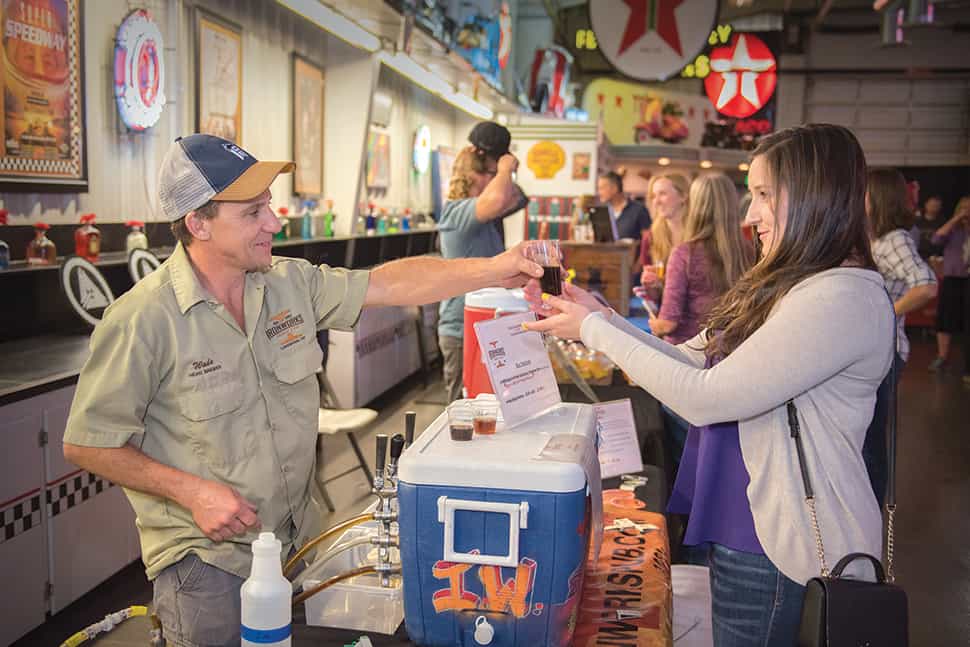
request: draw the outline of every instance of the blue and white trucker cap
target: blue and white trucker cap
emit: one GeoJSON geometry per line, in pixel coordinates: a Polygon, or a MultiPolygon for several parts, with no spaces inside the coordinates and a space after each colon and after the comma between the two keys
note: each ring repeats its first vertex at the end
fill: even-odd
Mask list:
{"type": "Polygon", "coordinates": [[[159,175],[159,199],[163,216],[170,221],[175,221],[212,200],[221,201],[246,201],[257,197],[265,191],[280,173],[288,173],[294,171],[295,165],[292,161],[259,161],[239,146],[227,140],[207,134],[194,134],[174,140],[162,163],[159,175]]]}

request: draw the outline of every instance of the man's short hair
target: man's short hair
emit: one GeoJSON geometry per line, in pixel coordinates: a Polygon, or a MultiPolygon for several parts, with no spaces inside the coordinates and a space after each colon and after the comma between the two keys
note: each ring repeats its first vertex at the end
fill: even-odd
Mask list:
{"type": "MultiPolygon", "coordinates": [[[[172,222],[170,226],[172,232],[177,241],[182,243],[183,247],[188,247],[192,242],[194,237],[188,228],[186,222],[187,215],[172,222]]],[[[194,211],[198,217],[204,220],[210,220],[217,217],[219,201],[209,201],[194,211]]]]}
{"type": "Polygon", "coordinates": [[[622,176],[615,172],[611,171],[600,175],[600,179],[605,179],[613,183],[616,188],[618,192],[623,193],[623,187],[622,176]]]}

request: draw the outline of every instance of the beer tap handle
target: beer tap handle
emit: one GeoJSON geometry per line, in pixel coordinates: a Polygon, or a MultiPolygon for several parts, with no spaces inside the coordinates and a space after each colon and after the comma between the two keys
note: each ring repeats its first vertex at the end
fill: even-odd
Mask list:
{"type": "Polygon", "coordinates": [[[402,453],[405,445],[405,439],[403,435],[399,434],[395,434],[390,441],[390,463],[392,466],[396,464],[402,453]]]}
{"type": "Polygon", "coordinates": [[[413,443],[416,420],[416,412],[412,411],[408,411],[405,415],[405,447],[409,447],[413,443]]]}
{"type": "Polygon", "coordinates": [[[376,439],[376,465],[375,476],[380,479],[383,480],[384,475],[388,440],[388,436],[385,434],[377,434],[376,439]]]}

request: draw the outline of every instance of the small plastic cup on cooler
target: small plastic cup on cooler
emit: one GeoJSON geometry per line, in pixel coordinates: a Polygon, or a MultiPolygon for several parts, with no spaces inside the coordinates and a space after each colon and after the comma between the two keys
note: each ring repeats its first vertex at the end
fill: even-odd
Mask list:
{"type": "Polygon", "coordinates": [[[475,410],[467,401],[457,401],[447,407],[447,411],[449,423],[451,439],[455,441],[470,441],[473,437],[475,410]]]}
{"type": "Polygon", "coordinates": [[[486,399],[480,400],[476,399],[472,404],[474,413],[473,423],[474,433],[482,435],[491,435],[495,433],[497,424],[498,404],[497,400],[486,399]]]}

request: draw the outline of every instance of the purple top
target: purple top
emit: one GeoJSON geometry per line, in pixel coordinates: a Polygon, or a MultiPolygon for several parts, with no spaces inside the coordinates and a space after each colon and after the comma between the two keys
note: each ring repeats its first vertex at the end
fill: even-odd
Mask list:
{"type": "Polygon", "coordinates": [[[716,296],[710,280],[710,265],[702,243],[683,243],[672,250],[667,262],[662,304],[659,314],[660,319],[676,322],[677,326],[666,338],[670,344],[681,344],[699,334],[701,321],[707,316],[716,296]]]}
{"type": "Polygon", "coordinates": [[[668,512],[690,515],[683,544],[695,545],[707,542],[717,543],[735,550],[764,555],[764,551],[756,533],[750,505],[746,492],[750,479],[742,457],[737,422],[726,422],[700,427],[690,426],[676,481],[668,503],[668,512]]]}
{"type": "Polygon", "coordinates": [[[943,245],[943,276],[948,277],[959,277],[964,278],[968,276],[967,266],[963,259],[963,249],[968,236],[967,228],[958,224],[945,236],[933,235],[932,240],[934,244],[943,245]]]}

